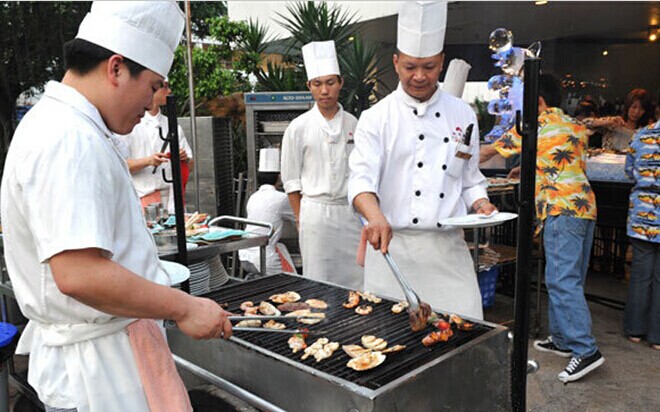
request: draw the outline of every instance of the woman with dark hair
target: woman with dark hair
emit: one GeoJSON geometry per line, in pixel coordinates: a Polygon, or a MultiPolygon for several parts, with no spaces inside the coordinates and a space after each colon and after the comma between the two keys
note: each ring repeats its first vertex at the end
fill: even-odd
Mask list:
{"type": "Polygon", "coordinates": [[[625,98],[622,116],[610,117],[606,117],[598,119],[589,118],[582,121],[589,129],[604,129],[603,144],[603,148],[623,152],[627,150],[632,137],[636,131],[642,127],[647,126],[652,113],[651,101],[649,93],[645,89],[638,88],[632,90],[625,98]]]}

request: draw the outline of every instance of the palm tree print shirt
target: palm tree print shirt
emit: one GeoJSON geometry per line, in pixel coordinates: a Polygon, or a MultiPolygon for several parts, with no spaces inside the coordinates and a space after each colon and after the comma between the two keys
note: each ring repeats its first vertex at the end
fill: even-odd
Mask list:
{"type": "MultiPolygon", "coordinates": [[[[536,180],[536,204],[537,218],[542,222],[549,216],[568,216],[592,220],[596,220],[596,199],[586,176],[586,157],[588,141],[588,133],[586,127],[578,123],[558,108],[550,108],[539,115],[536,180]]],[[[521,139],[514,128],[493,143],[495,149],[505,158],[521,152],[521,139]]]]}
{"type": "Polygon", "coordinates": [[[660,215],[660,186],[658,182],[660,178],[660,121],[656,124],[640,130],[633,138],[626,159],[625,171],[628,176],[633,179],[635,183],[630,195],[630,202],[627,227],[628,236],[650,242],[660,243],[660,226],[658,222],[660,215]]]}

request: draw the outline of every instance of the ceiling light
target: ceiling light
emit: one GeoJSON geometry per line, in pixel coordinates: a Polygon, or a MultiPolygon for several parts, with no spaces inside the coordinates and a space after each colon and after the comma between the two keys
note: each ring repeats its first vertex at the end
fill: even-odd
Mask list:
{"type": "Polygon", "coordinates": [[[649,40],[649,41],[653,42],[657,40],[657,34],[654,32],[650,34],[648,38],[649,40]]]}
{"type": "Polygon", "coordinates": [[[656,25],[652,25],[648,27],[648,40],[651,42],[653,42],[657,40],[658,38],[659,27],[656,25]]]}
{"type": "Polygon", "coordinates": [[[544,5],[548,3],[548,0],[536,0],[535,3],[535,5],[540,6],[540,5],[544,5]]]}
{"type": "Polygon", "coordinates": [[[607,56],[609,54],[608,50],[603,50],[602,53],[603,56],[607,56]]]}

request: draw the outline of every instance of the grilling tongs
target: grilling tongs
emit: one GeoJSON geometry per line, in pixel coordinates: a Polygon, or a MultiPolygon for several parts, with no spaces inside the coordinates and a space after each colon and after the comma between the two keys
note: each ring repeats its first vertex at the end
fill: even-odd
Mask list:
{"type": "MultiPolygon", "coordinates": [[[[316,330],[312,331],[306,328],[292,329],[272,329],[257,327],[233,327],[233,331],[258,332],[290,334],[312,334],[316,335],[321,334],[327,334],[327,331],[316,330]]],[[[257,315],[253,316],[230,316],[227,318],[231,321],[256,320],[294,320],[307,317],[305,315],[297,316],[266,316],[257,315]]]]}
{"type": "Polygon", "coordinates": [[[413,331],[416,332],[426,329],[427,321],[432,312],[431,308],[428,304],[421,301],[419,297],[409,284],[396,263],[388,251],[383,254],[383,255],[390,269],[394,275],[402,289],[409,305],[408,311],[410,324],[413,331]]]}

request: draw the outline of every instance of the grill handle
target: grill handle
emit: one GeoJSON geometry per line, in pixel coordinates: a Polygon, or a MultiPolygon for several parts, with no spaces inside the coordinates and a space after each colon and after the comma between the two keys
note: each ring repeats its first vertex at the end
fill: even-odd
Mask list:
{"type": "Polygon", "coordinates": [[[209,227],[213,225],[219,225],[220,222],[227,221],[235,223],[240,223],[248,225],[258,226],[268,228],[268,231],[267,235],[269,239],[272,235],[274,230],[272,224],[265,222],[258,221],[232,216],[223,215],[225,216],[220,216],[213,219],[207,223],[209,227]]]}
{"type": "Polygon", "coordinates": [[[389,267],[392,272],[400,285],[409,304],[409,310],[412,312],[418,312],[420,305],[420,300],[418,296],[409,284],[396,263],[389,252],[384,253],[383,255],[388,264],[389,267]]]}

